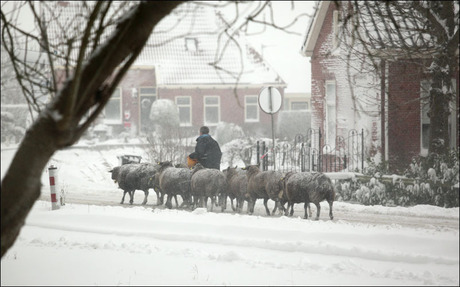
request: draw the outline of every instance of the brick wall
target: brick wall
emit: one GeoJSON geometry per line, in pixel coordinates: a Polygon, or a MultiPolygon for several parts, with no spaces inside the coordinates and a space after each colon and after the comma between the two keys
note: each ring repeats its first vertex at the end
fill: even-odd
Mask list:
{"type": "MultiPolygon", "coordinates": [[[[222,122],[233,123],[239,125],[247,132],[257,137],[257,135],[271,137],[271,116],[265,113],[259,108],[259,122],[251,123],[246,123],[245,118],[244,109],[245,101],[244,96],[249,95],[257,96],[262,88],[242,88],[237,90],[237,97],[235,94],[234,88],[227,88],[162,88],[158,90],[159,98],[175,101],[175,96],[191,96],[192,102],[192,129],[197,130],[204,122],[204,109],[203,96],[220,96],[220,119],[222,122]]],[[[274,121],[276,125],[277,114],[274,114],[274,121]]],[[[279,89],[282,95],[283,95],[282,89],[279,89]]]]}

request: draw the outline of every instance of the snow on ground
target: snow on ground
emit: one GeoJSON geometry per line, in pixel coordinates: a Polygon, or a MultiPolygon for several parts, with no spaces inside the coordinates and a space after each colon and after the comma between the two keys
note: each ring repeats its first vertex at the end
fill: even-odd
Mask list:
{"type": "MultiPolygon", "coordinates": [[[[66,191],[66,204],[58,210],[51,211],[49,183],[47,169],[42,174],[42,196],[35,204],[16,242],[1,260],[1,285],[257,285],[459,285],[459,209],[430,206],[400,207],[366,206],[341,202],[334,202],[334,221],[328,219],[329,206],[323,201],[322,206],[320,221],[302,219],[304,206],[297,203],[293,217],[265,215],[262,201],[257,201],[254,215],[234,214],[229,206],[225,212],[211,212],[201,208],[193,211],[156,207],[156,194],[151,192],[146,206],[140,205],[144,197],[141,191],[136,192],[134,205],[119,205],[122,193],[110,179],[109,169],[118,164],[117,154],[142,154],[143,150],[135,146],[112,147],[73,148],[56,153],[50,163],[58,167],[58,189],[66,191]]],[[[15,151],[2,148],[1,173],[3,177],[15,151]]]]}

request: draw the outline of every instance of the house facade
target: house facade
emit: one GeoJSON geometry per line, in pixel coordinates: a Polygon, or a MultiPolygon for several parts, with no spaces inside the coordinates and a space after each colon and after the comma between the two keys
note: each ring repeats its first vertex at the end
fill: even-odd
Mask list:
{"type": "MultiPolygon", "coordinates": [[[[381,60],[381,67],[383,72],[379,75],[358,70],[359,62],[352,58],[345,60],[337,37],[340,23],[339,12],[334,1],[320,1],[314,16],[306,34],[302,48],[302,55],[311,58],[312,80],[311,102],[312,116],[312,127],[324,131],[323,144],[327,144],[335,148],[340,148],[338,138],[345,139],[341,141],[345,146],[351,132],[362,133],[365,158],[373,158],[376,162],[387,161],[391,170],[404,170],[415,156],[426,156],[428,149],[429,118],[427,114],[428,103],[422,100],[427,94],[429,79],[417,62],[381,60]]],[[[459,80],[457,72],[453,81],[457,96],[452,104],[451,115],[449,121],[450,147],[458,147],[458,94],[459,80]]]]}
{"type": "MultiPolygon", "coordinates": [[[[128,132],[134,135],[145,135],[150,131],[155,119],[150,119],[150,110],[157,99],[168,99],[175,103],[178,109],[181,130],[190,131],[193,135],[197,134],[200,126],[207,125],[212,130],[221,122],[233,123],[240,126],[248,133],[254,135],[270,135],[271,117],[260,110],[258,103],[259,91],[268,86],[276,87],[284,96],[285,83],[281,78],[245,40],[237,31],[224,32],[226,26],[224,17],[210,6],[184,3],[158,23],[143,50],[124,77],[103,111],[98,123],[109,126],[113,133],[128,132]]],[[[67,1],[65,5],[55,4],[58,8],[71,13],[77,3],[67,1]]]]}

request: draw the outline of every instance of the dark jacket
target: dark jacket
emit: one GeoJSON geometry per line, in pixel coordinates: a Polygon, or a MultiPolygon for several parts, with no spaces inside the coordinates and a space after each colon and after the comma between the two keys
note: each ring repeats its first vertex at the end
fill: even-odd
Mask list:
{"type": "Polygon", "coordinates": [[[218,143],[208,134],[204,134],[196,139],[197,143],[195,148],[195,152],[191,153],[189,156],[193,159],[198,159],[198,162],[202,164],[206,168],[212,168],[220,170],[220,165],[222,154],[218,143]]]}

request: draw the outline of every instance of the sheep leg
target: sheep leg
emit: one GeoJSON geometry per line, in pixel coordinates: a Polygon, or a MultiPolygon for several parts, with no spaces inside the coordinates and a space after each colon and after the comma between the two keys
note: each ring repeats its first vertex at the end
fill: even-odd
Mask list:
{"type": "Polygon", "coordinates": [[[213,212],[213,208],[216,203],[216,198],[217,197],[213,196],[211,198],[211,212],[213,212]]]}
{"type": "Polygon", "coordinates": [[[157,201],[156,205],[162,205],[163,203],[163,199],[162,194],[160,197],[160,192],[155,190],[157,197],[157,201]]]}
{"type": "Polygon", "coordinates": [[[142,205],[145,205],[147,203],[147,199],[149,194],[149,191],[148,190],[144,190],[145,197],[143,203],[142,201],[142,205]]]}
{"type": "Polygon", "coordinates": [[[222,208],[221,209],[222,212],[226,209],[227,205],[227,196],[225,196],[227,195],[223,196],[222,208]]]}
{"type": "Polygon", "coordinates": [[[193,203],[192,210],[194,210],[198,205],[198,196],[193,196],[193,203]]]}
{"type": "Polygon", "coordinates": [[[201,196],[201,200],[200,198],[201,203],[201,207],[203,208],[207,208],[207,198],[204,197],[206,196],[201,196]]]}
{"type": "Polygon", "coordinates": [[[329,211],[329,215],[331,220],[333,220],[334,216],[333,218],[333,211],[332,213],[333,207],[333,201],[328,201],[330,210],[329,211]]]}
{"type": "MultiPolygon", "coordinates": [[[[304,204],[304,209],[305,213],[304,215],[304,219],[308,219],[308,212],[309,204],[310,203],[306,202],[304,204]]],[[[290,211],[293,212],[293,209],[290,211]]],[[[311,213],[310,216],[311,218],[311,213]]]]}
{"type": "Polygon", "coordinates": [[[236,201],[236,207],[234,207],[233,200],[234,199],[230,198],[231,202],[231,207],[233,211],[236,211],[236,209],[238,206],[238,201],[236,201]]]}
{"type": "Polygon", "coordinates": [[[165,193],[163,192],[161,193],[160,204],[158,205],[162,205],[164,203],[164,199],[165,193]]]}
{"type": "Polygon", "coordinates": [[[128,191],[125,191],[124,190],[122,199],[120,203],[121,204],[125,203],[124,202],[125,196],[128,191]]]}
{"type": "Polygon", "coordinates": [[[251,198],[251,199],[248,200],[248,210],[247,210],[249,215],[252,215],[254,211],[255,201],[255,200],[251,198]]]}
{"type": "Polygon", "coordinates": [[[308,202],[309,216],[312,217],[312,213],[310,203],[308,202]]]}
{"type": "Polygon", "coordinates": [[[268,208],[267,201],[268,203],[268,198],[264,198],[264,204],[266,211],[267,215],[270,216],[270,210],[268,208]]]}
{"type": "Polygon", "coordinates": [[[275,213],[278,208],[278,204],[275,200],[275,205],[273,211],[272,209],[272,214],[276,214],[275,213]]]}
{"type": "MultiPolygon", "coordinates": [[[[292,202],[293,203],[289,203],[290,209],[291,207],[290,212],[290,216],[293,216],[294,210],[294,203],[292,202]]],[[[286,212],[287,214],[287,211],[286,212]]]]}
{"type": "Polygon", "coordinates": [[[169,194],[168,193],[166,202],[165,206],[169,209],[173,208],[172,207],[172,201],[171,203],[172,199],[172,196],[169,194]]]}
{"type": "Polygon", "coordinates": [[[244,199],[239,199],[238,202],[239,200],[238,209],[238,213],[242,213],[244,205],[244,199]]]}
{"type": "Polygon", "coordinates": [[[320,213],[321,207],[319,203],[315,202],[314,204],[316,205],[317,209],[317,215],[315,219],[315,220],[319,220],[320,213]]]}
{"type": "MultiPolygon", "coordinates": [[[[227,206],[227,196],[223,196],[222,199],[223,197],[223,201],[221,205],[221,212],[224,212],[227,206]]],[[[232,202],[233,204],[233,201],[232,202]]]]}
{"type": "Polygon", "coordinates": [[[176,208],[179,206],[177,198],[177,195],[174,195],[174,199],[176,204],[176,208]]]}
{"type": "Polygon", "coordinates": [[[130,203],[132,206],[133,203],[133,199],[135,190],[131,190],[133,191],[129,191],[130,199],[130,203]]]}

